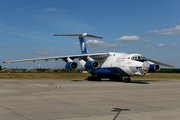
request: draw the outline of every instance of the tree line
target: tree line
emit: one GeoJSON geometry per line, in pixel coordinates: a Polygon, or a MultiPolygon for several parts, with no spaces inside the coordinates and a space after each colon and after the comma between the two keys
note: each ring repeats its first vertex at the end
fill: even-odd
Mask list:
{"type": "Polygon", "coordinates": [[[166,68],[162,68],[157,72],[148,72],[151,73],[180,73],[180,69],[176,68],[178,69],[170,69],[166,68]]]}
{"type": "MultiPolygon", "coordinates": [[[[165,68],[161,68],[160,71],[156,72],[148,72],[151,73],[180,73],[180,69],[176,68],[178,69],[171,69],[165,68]]],[[[62,72],[82,72],[83,70],[82,69],[78,69],[73,71],[70,71],[65,69],[61,69],[62,72]]],[[[40,69],[35,69],[39,72],[44,72],[50,69],[38,68],[40,69]]],[[[2,70],[2,66],[0,64],[0,70],[2,70]]],[[[57,70],[54,70],[54,72],[57,72],[57,70]]]]}

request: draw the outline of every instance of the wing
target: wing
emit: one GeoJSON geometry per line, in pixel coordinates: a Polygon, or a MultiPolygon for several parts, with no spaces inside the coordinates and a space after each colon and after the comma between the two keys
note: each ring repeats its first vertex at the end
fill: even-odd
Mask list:
{"type": "Polygon", "coordinates": [[[173,66],[159,62],[153,60],[147,59],[147,60],[156,64],[168,67],[175,67],[173,66]]]}
{"type": "Polygon", "coordinates": [[[49,57],[41,58],[27,59],[20,60],[8,61],[2,62],[4,63],[8,63],[23,62],[31,61],[35,62],[41,60],[45,60],[46,61],[54,59],[57,61],[58,59],[62,59],[66,61],[67,58],[71,58],[73,60],[76,58],[82,59],[86,59],[88,56],[94,59],[98,58],[102,58],[107,57],[111,54],[108,53],[96,53],[92,54],[85,54],[75,55],[63,56],[49,57]]]}

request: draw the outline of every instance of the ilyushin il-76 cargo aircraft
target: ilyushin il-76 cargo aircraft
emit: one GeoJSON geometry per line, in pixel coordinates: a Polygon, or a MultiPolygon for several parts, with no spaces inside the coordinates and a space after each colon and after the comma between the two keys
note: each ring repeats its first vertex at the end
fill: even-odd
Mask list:
{"type": "Polygon", "coordinates": [[[90,80],[101,80],[101,78],[108,78],[111,80],[129,82],[131,81],[130,77],[133,76],[144,76],[149,71],[159,71],[160,69],[160,65],[169,67],[173,67],[173,66],[158,62],[153,60],[147,59],[142,55],[140,54],[134,54],[120,53],[114,52],[102,53],[98,53],[90,54],[86,43],[85,37],[89,37],[102,39],[102,37],[86,34],[88,33],[84,33],[82,34],[56,34],[53,36],[78,36],[80,43],[81,53],[83,54],[75,55],[62,56],[50,57],[43,58],[27,59],[21,60],[9,61],[3,62],[6,63],[12,63],[19,62],[32,61],[34,62],[39,60],[43,60],[47,61],[52,59],[56,60],[61,59],[66,62],[65,68],[68,70],[75,70],[78,66],[77,62],[74,61],[75,58],[79,59],[79,63],[82,68],[87,71],[93,76],[87,78],[90,80]]]}

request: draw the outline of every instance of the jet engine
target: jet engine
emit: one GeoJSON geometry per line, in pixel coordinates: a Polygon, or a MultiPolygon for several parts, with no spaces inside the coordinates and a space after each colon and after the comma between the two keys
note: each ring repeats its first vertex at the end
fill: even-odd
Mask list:
{"type": "Polygon", "coordinates": [[[99,66],[99,62],[97,61],[88,61],[87,63],[86,61],[85,68],[88,69],[97,69],[99,66]]]}
{"type": "Polygon", "coordinates": [[[160,70],[160,66],[156,64],[150,64],[150,68],[149,71],[154,72],[158,72],[160,70]]]}
{"type": "Polygon", "coordinates": [[[69,70],[73,70],[77,68],[78,66],[79,65],[75,62],[68,62],[65,66],[66,69],[69,70]]]}

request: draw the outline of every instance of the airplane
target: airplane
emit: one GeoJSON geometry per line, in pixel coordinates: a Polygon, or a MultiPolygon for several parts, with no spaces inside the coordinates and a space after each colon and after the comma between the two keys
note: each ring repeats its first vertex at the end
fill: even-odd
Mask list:
{"type": "Polygon", "coordinates": [[[74,61],[75,58],[79,59],[79,63],[82,68],[90,73],[92,75],[87,79],[90,80],[101,80],[101,78],[108,78],[113,81],[118,81],[131,82],[130,76],[143,76],[150,71],[156,71],[156,72],[160,70],[160,65],[170,67],[175,67],[170,65],[169,65],[159,62],[145,58],[143,55],[139,54],[134,54],[120,53],[114,52],[100,53],[96,53],[90,54],[86,43],[85,37],[89,37],[102,39],[103,37],[96,36],[87,34],[88,33],[83,33],[81,34],[54,34],[54,36],[78,36],[78,38],[80,43],[81,53],[83,54],[75,55],[61,56],[51,57],[39,58],[31,59],[27,59],[11,61],[6,61],[2,63],[10,63],[21,62],[32,61],[34,62],[39,60],[43,60],[47,61],[53,59],[57,60],[61,59],[66,62],[65,68],[68,70],[74,70],[78,67],[78,63],[74,61]],[[125,77],[124,79],[122,78],[125,77]]]}

